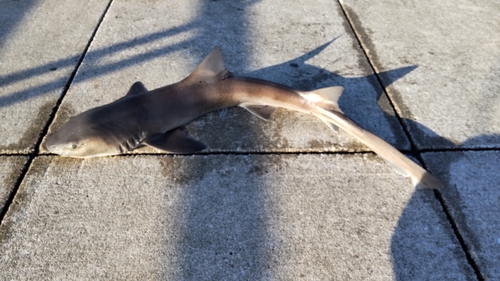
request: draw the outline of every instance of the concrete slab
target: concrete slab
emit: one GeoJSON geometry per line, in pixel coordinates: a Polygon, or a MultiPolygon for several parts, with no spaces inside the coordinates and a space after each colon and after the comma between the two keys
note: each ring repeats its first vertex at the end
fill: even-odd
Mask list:
{"type": "MultiPolygon", "coordinates": [[[[340,0],[377,71],[383,72],[403,65],[418,65],[412,73],[403,77],[388,87],[388,92],[409,129],[412,137],[419,148],[441,148],[464,147],[469,148],[500,147],[500,98],[498,94],[500,90],[500,36],[500,5],[494,0],[477,2],[472,0],[448,1],[398,1],[340,0]]],[[[384,81],[394,82],[391,75],[380,75],[384,81]]]]}
{"type": "Polygon", "coordinates": [[[52,111],[58,98],[62,93],[105,8],[107,3],[103,1],[63,1],[30,0],[26,1],[0,1],[0,10],[5,12],[0,13],[0,89],[0,117],[2,121],[0,125],[0,153],[28,153],[33,151],[34,146],[52,111]]]}
{"type": "Polygon", "coordinates": [[[432,192],[425,191],[414,193],[407,179],[396,175],[378,158],[371,155],[232,155],[177,157],[133,156],[79,160],[56,157],[36,157],[0,229],[0,279],[45,280],[49,279],[208,280],[331,280],[471,280],[473,274],[432,192]]]}
{"type": "Polygon", "coordinates": [[[5,157],[0,157],[0,214],[3,213],[6,201],[7,201],[16,183],[17,182],[27,160],[27,158],[22,156],[18,157],[7,157],[3,156],[5,157]]]}
{"type": "Polygon", "coordinates": [[[485,280],[496,280],[500,275],[500,223],[498,217],[500,210],[500,191],[499,187],[500,177],[499,173],[500,161],[500,151],[468,151],[464,152],[446,152],[424,153],[424,158],[431,170],[445,176],[445,180],[449,183],[449,187],[442,191],[443,197],[465,241],[485,280]]]}
{"type": "MultiPolygon", "coordinates": [[[[327,0],[317,0],[313,6],[309,1],[295,1],[284,6],[280,0],[235,2],[219,1],[171,1],[132,6],[128,1],[117,0],[113,3],[100,28],[69,92],[63,102],[54,125],[50,130],[54,131],[70,116],[117,99],[123,96],[135,81],[142,80],[150,90],[184,79],[214,46],[220,45],[223,50],[228,68],[236,74],[263,78],[303,89],[342,85],[347,89],[340,101],[340,105],[347,115],[364,127],[380,136],[401,149],[409,149],[409,144],[389,104],[356,42],[337,3],[327,0]],[[165,17],[165,11],[177,11],[165,17]]],[[[207,143],[209,152],[288,151],[362,151],[367,149],[343,132],[337,135],[329,130],[322,122],[303,114],[278,111],[271,122],[263,122],[239,108],[213,113],[194,122],[189,128],[193,135],[207,143]]],[[[395,80],[414,69],[403,64],[389,70],[395,80]]],[[[156,152],[150,149],[142,149],[137,152],[156,152]]]]}

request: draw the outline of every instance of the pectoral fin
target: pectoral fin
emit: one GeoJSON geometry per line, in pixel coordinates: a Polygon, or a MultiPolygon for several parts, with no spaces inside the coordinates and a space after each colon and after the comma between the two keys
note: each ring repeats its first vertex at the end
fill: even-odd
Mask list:
{"type": "Polygon", "coordinates": [[[239,106],[244,108],[253,114],[265,120],[269,120],[270,119],[272,114],[276,109],[276,107],[265,105],[256,104],[248,103],[243,103],[239,105],[239,106]]]}
{"type": "Polygon", "coordinates": [[[150,137],[145,140],[144,139],[144,143],[155,148],[169,152],[175,153],[186,154],[197,152],[202,150],[206,148],[206,145],[196,140],[192,139],[189,135],[183,128],[179,127],[162,134],[157,134],[150,137]]]}

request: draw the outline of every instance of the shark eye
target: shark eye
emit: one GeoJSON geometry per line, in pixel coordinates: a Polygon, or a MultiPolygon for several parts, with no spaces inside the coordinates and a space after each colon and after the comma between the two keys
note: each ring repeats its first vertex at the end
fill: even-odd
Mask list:
{"type": "Polygon", "coordinates": [[[78,146],[76,143],[71,143],[70,146],[71,149],[75,149],[79,147],[78,146]]]}

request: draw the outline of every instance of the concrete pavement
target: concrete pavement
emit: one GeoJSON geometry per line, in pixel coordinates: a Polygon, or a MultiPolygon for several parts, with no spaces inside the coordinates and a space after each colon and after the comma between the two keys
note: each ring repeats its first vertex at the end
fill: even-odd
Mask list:
{"type": "Polygon", "coordinates": [[[500,275],[500,238],[498,176],[500,149],[498,43],[500,5],[491,0],[479,5],[471,1],[448,2],[292,1],[154,1],[66,2],[32,1],[3,1],[0,23],[0,112],[2,119],[0,209],[0,275],[2,280],[80,279],[173,280],[497,280],[500,275]],[[306,115],[278,109],[271,122],[265,122],[238,108],[214,112],[192,122],[187,128],[209,148],[196,155],[171,156],[145,147],[129,155],[85,160],[67,159],[48,154],[43,145],[44,137],[73,115],[123,96],[134,81],[141,80],[150,90],[185,78],[216,44],[222,47],[228,69],[237,74],[267,79],[306,90],[337,85],[346,87],[339,106],[354,121],[419,159],[447,185],[441,192],[414,191],[411,184],[344,132],[333,133],[319,121],[306,115]]]}

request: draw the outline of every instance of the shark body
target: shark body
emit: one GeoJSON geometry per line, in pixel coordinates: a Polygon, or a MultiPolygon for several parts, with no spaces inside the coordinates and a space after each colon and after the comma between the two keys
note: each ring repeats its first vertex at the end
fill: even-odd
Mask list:
{"type": "Polygon", "coordinates": [[[189,137],[183,125],[209,112],[228,107],[239,106],[264,119],[269,119],[274,110],[279,107],[311,114],[319,118],[334,130],[340,127],[363,143],[388,162],[411,178],[414,185],[419,188],[438,188],[442,186],[441,182],[424,169],[406,157],[399,151],[377,136],[361,128],[342,113],[337,102],[343,91],[343,87],[330,87],[307,92],[301,91],[279,84],[259,79],[233,76],[225,67],[220,49],[216,47],[203,61],[190,76],[179,82],[149,92],[141,82],[136,82],[125,96],[111,103],[89,110],[69,119],[57,132],[48,137],[46,144],[47,149],[53,153],[68,157],[85,158],[123,154],[143,145],[148,145],[164,151],[179,153],[192,153],[205,149],[206,145],[189,137]]]}

